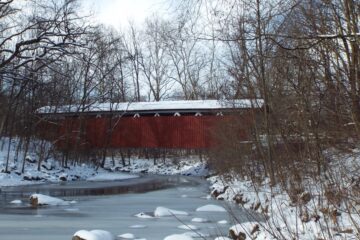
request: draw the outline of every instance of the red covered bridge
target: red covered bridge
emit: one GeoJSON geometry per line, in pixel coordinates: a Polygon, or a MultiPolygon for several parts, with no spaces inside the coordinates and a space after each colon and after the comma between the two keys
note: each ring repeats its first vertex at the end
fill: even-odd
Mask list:
{"type": "Polygon", "coordinates": [[[243,99],[241,100],[226,101],[208,100],[183,101],[142,102],[126,103],[111,103],[93,104],[88,106],[80,105],[71,105],[56,107],[44,107],[38,110],[38,114],[42,117],[41,129],[47,129],[43,134],[47,139],[55,141],[59,148],[67,149],[76,147],[96,149],[103,148],[156,148],[179,149],[207,149],[215,146],[217,141],[216,134],[222,126],[236,122],[242,126],[237,133],[241,139],[248,140],[250,127],[254,123],[256,112],[262,107],[263,101],[243,99]]]}

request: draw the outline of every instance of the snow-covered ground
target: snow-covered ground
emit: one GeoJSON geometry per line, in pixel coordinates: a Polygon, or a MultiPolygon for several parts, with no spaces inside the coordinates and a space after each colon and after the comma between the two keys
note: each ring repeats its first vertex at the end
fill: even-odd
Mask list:
{"type": "MultiPolygon", "coordinates": [[[[82,180],[95,181],[104,181],[121,180],[138,177],[138,174],[144,173],[166,175],[180,175],[203,176],[208,175],[208,170],[205,163],[198,160],[199,158],[177,159],[175,164],[173,159],[159,160],[155,166],[153,160],[133,158],[127,166],[122,165],[120,159],[116,159],[114,166],[111,159],[107,159],[105,169],[100,168],[96,169],[95,165],[85,164],[71,164],[66,168],[61,167],[60,163],[54,160],[51,156],[43,161],[40,165],[40,170],[38,170],[39,149],[37,141],[32,141],[29,148],[29,152],[25,155],[22,150],[17,149],[19,139],[12,139],[9,149],[9,138],[2,138],[0,141],[0,187],[25,185],[32,184],[37,184],[49,182],[56,182],[82,180]],[[8,173],[5,172],[8,149],[9,150],[8,173]],[[24,162],[25,157],[24,171],[22,174],[22,166],[24,162]]],[[[47,148],[52,147],[47,142],[47,148]]]]}
{"type": "MultiPolygon", "coordinates": [[[[93,166],[83,164],[77,165],[73,165],[68,168],[62,168],[59,162],[51,158],[44,160],[40,165],[40,169],[38,172],[38,162],[39,150],[37,141],[32,141],[30,144],[28,153],[25,155],[21,149],[17,149],[19,139],[12,139],[10,143],[8,138],[2,138],[0,141],[0,187],[7,186],[13,186],[44,183],[47,182],[56,182],[76,180],[85,180],[96,175],[97,172],[93,166]],[[8,160],[8,172],[5,172],[7,158],[8,160]],[[22,174],[22,167],[24,163],[24,171],[22,174]]],[[[49,143],[46,143],[47,146],[42,146],[46,148],[51,147],[49,143]]]]}
{"type": "MultiPolygon", "coordinates": [[[[268,179],[259,184],[254,184],[251,180],[233,175],[230,181],[228,176],[226,179],[220,176],[210,177],[212,196],[217,199],[234,202],[243,207],[259,213],[266,217],[266,221],[262,222],[252,222],[234,225],[230,230],[237,236],[241,231],[243,235],[248,237],[245,239],[265,239],[269,240],[282,239],[297,239],[301,240],[326,239],[360,239],[359,229],[360,225],[359,177],[360,161],[360,157],[358,149],[352,153],[336,155],[331,161],[328,169],[325,175],[316,180],[309,178],[302,183],[302,190],[295,194],[285,190],[278,185],[274,186],[270,186],[268,179]]],[[[290,186],[290,188],[296,189],[296,186],[290,186]]]]}
{"type": "MultiPolygon", "coordinates": [[[[310,178],[302,184],[303,188],[301,192],[297,193],[296,199],[278,185],[271,187],[267,178],[260,184],[254,185],[250,179],[232,176],[231,180],[216,175],[208,179],[211,184],[210,189],[214,198],[234,203],[257,214],[264,216],[265,221],[241,223],[233,222],[233,226],[229,226],[229,235],[214,239],[230,239],[236,235],[241,235],[247,239],[297,239],[301,240],[324,239],[360,239],[359,231],[360,221],[360,202],[359,198],[351,199],[360,188],[360,163],[359,150],[354,150],[353,153],[339,155],[331,161],[327,175],[331,175],[331,180],[324,179],[315,181],[310,178]],[[338,202],[332,202],[339,196],[343,196],[338,202]]],[[[38,166],[36,147],[29,151],[25,165],[25,171],[21,174],[22,161],[21,157],[25,154],[20,151],[16,155],[16,140],[12,141],[9,151],[9,173],[4,173],[8,146],[8,139],[3,139],[0,143],[0,187],[78,180],[99,181],[105,181],[120,180],[137,177],[142,174],[207,176],[209,172],[206,163],[201,161],[196,157],[158,160],[156,166],[152,160],[135,158],[125,160],[128,164],[124,167],[119,159],[115,159],[115,166],[109,158],[104,169],[89,165],[72,165],[67,168],[62,168],[59,163],[50,157],[41,164],[40,171],[36,170],[38,166]]],[[[188,216],[186,212],[158,206],[150,216],[146,211],[135,214],[138,219],[152,219],[167,216],[188,216]]],[[[194,212],[224,212],[229,210],[219,206],[207,204],[198,207],[194,212]]],[[[188,233],[168,235],[165,239],[192,239],[197,238],[188,233]]],[[[190,232],[195,230],[195,225],[188,223],[176,227],[190,232]]],[[[195,217],[189,222],[194,223],[209,223],[207,218],[195,217]]],[[[40,200],[50,200],[54,202],[67,204],[61,200],[39,195],[40,200]]],[[[215,224],[228,226],[228,219],[218,219],[215,224]]],[[[119,239],[131,239],[127,232],[119,239]]],[[[13,204],[22,204],[20,200],[14,199],[13,204]]],[[[185,193],[180,198],[188,198],[185,193]]],[[[86,232],[82,232],[91,235],[91,231],[86,232]]]]}
{"type": "Polygon", "coordinates": [[[153,160],[137,158],[130,159],[130,163],[125,166],[122,165],[120,161],[116,161],[114,167],[109,159],[105,168],[109,168],[113,170],[134,173],[132,174],[146,173],[150,174],[167,175],[174,175],[197,176],[207,176],[209,173],[206,162],[202,161],[201,162],[197,156],[188,156],[190,157],[185,157],[173,159],[157,160],[156,164],[154,164],[153,160]]]}

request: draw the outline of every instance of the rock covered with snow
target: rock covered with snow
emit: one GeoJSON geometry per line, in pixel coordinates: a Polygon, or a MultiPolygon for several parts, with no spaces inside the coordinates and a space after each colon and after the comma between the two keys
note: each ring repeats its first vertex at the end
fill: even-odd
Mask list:
{"type": "Polygon", "coordinates": [[[59,179],[59,180],[63,181],[67,181],[68,179],[68,175],[69,174],[64,173],[60,174],[59,179]]]}
{"type": "Polygon", "coordinates": [[[104,230],[93,230],[89,231],[85,230],[79,230],[73,235],[72,240],[113,240],[115,239],[113,235],[109,232],[104,230]]]}
{"type": "Polygon", "coordinates": [[[185,216],[190,215],[187,212],[183,211],[175,210],[159,206],[159,207],[156,208],[154,212],[154,216],[157,217],[175,216],[177,216],[181,215],[185,216]]]}
{"type": "Polygon", "coordinates": [[[229,231],[229,235],[234,239],[252,239],[257,231],[259,231],[259,224],[256,222],[247,222],[245,223],[237,224],[230,227],[229,231]]]}
{"type": "Polygon", "coordinates": [[[41,194],[32,194],[29,199],[30,199],[30,204],[35,207],[40,206],[48,205],[53,206],[66,205],[70,204],[68,202],[61,199],[41,194]]]}
{"type": "Polygon", "coordinates": [[[25,160],[30,163],[36,163],[36,161],[32,156],[28,155],[25,157],[25,160]]]}

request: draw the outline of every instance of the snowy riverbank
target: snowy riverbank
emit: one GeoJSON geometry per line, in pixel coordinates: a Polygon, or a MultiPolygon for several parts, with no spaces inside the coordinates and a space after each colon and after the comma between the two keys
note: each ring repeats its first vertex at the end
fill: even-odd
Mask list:
{"type": "Polygon", "coordinates": [[[205,176],[209,173],[205,162],[201,162],[197,157],[158,160],[156,165],[152,160],[137,158],[136,157],[126,161],[127,165],[123,166],[120,159],[115,159],[114,164],[111,158],[107,159],[105,168],[96,168],[96,166],[89,164],[70,164],[65,169],[51,155],[39,164],[38,162],[39,156],[39,150],[36,141],[30,143],[29,151],[25,155],[22,149],[18,148],[18,139],[12,140],[9,147],[9,138],[4,138],[0,140],[0,187],[47,183],[53,183],[65,181],[87,180],[90,181],[101,181],[122,180],[135,177],[141,174],[177,175],[198,176],[205,176]],[[6,173],[6,162],[8,158],[8,168],[6,173]]]}
{"type": "MultiPolygon", "coordinates": [[[[360,166],[359,150],[355,150],[351,153],[341,155],[331,161],[328,171],[324,176],[331,176],[331,179],[322,178],[315,181],[310,178],[299,186],[292,186],[286,189],[278,185],[270,186],[268,179],[255,185],[250,179],[233,176],[225,178],[220,176],[214,176],[209,178],[211,194],[214,198],[238,204],[239,206],[264,216],[267,221],[261,222],[250,222],[232,227],[232,232],[236,235],[241,234],[249,239],[298,239],[302,240],[323,239],[359,239],[358,228],[360,223],[359,210],[360,201],[356,197],[360,187],[360,177],[358,173],[360,166]]],[[[49,158],[41,164],[38,172],[37,151],[29,151],[24,167],[24,172],[20,173],[23,162],[20,157],[25,153],[16,150],[16,140],[8,149],[7,141],[1,142],[2,146],[0,153],[0,187],[79,180],[92,181],[103,181],[120,180],[137,177],[142,174],[206,176],[209,174],[206,162],[201,162],[198,157],[178,158],[158,160],[156,165],[153,160],[136,158],[126,159],[127,166],[122,165],[120,159],[107,159],[105,168],[96,169],[95,166],[83,164],[79,165],[71,165],[67,168],[62,168],[58,162],[53,159],[49,158]],[[8,167],[9,173],[4,172],[8,150],[10,159],[8,167]]]]}
{"type": "Polygon", "coordinates": [[[356,148],[352,153],[336,155],[336,157],[331,159],[329,167],[322,177],[316,180],[310,178],[296,186],[289,183],[286,190],[279,185],[271,186],[268,179],[260,183],[255,184],[250,179],[233,176],[222,177],[216,176],[209,178],[212,196],[217,199],[235,203],[244,208],[260,213],[266,217],[266,221],[257,223],[252,223],[242,226],[238,224],[238,228],[250,239],[265,239],[269,240],[282,239],[316,240],[339,239],[360,239],[359,230],[360,223],[359,188],[360,179],[358,170],[360,166],[360,157],[359,152],[356,148]]]}
{"type": "Polygon", "coordinates": [[[161,163],[154,165],[151,160],[143,159],[131,159],[131,165],[123,166],[120,164],[103,169],[103,168],[96,169],[95,166],[83,164],[79,165],[71,165],[67,168],[61,167],[58,162],[51,159],[42,164],[40,170],[37,170],[37,164],[36,160],[32,163],[26,162],[24,173],[21,173],[19,164],[11,162],[8,174],[4,172],[5,167],[5,163],[0,161],[0,187],[26,185],[32,184],[51,183],[82,180],[89,181],[103,181],[122,180],[137,177],[141,174],[175,175],[196,176],[206,176],[208,173],[208,169],[206,168],[206,164],[195,159],[183,159],[175,164],[168,158],[165,163],[161,163]]]}

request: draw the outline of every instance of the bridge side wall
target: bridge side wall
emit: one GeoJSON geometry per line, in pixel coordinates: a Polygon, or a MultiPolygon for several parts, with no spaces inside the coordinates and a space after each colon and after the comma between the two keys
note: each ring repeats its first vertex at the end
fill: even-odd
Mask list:
{"type": "MultiPolygon", "coordinates": [[[[101,117],[92,116],[74,117],[67,117],[61,120],[57,120],[57,130],[52,126],[51,130],[52,134],[48,139],[56,142],[56,145],[63,150],[76,148],[81,149],[120,148],[157,148],[180,149],[207,149],[215,147],[218,141],[217,136],[220,130],[228,124],[234,125],[235,122],[238,126],[236,133],[240,139],[248,140],[250,132],[248,130],[253,123],[252,113],[248,113],[243,113],[241,117],[232,115],[220,116],[211,115],[199,116],[159,116],[161,117],[148,116],[132,117],[134,116],[113,117],[110,115],[104,115],[101,117]]],[[[42,129],[47,129],[44,122],[42,129]]]]}

